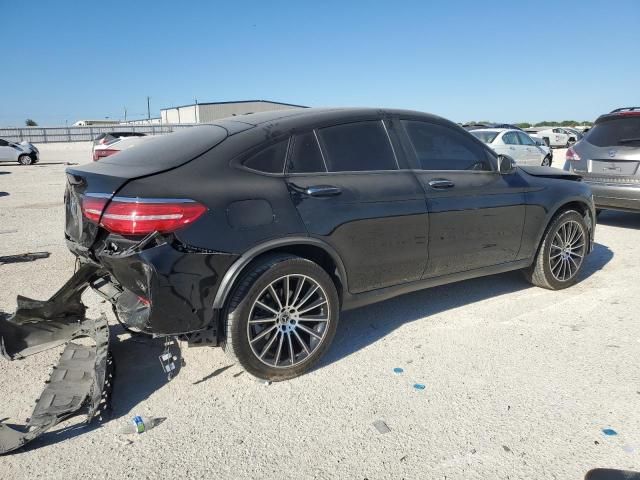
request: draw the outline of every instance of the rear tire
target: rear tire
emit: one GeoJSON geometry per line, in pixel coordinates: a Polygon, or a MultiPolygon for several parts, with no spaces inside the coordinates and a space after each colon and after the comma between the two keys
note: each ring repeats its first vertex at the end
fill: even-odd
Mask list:
{"type": "Polygon", "coordinates": [[[582,267],[587,250],[589,240],[589,231],[582,215],[574,210],[566,210],[556,215],[547,229],[543,237],[533,264],[523,272],[528,281],[534,285],[544,288],[554,290],[564,289],[576,283],[578,275],[582,267]]]}
{"type": "Polygon", "coordinates": [[[30,165],[33,163],[33,159],[28,155],[24,154],[22,155],[20,155],[18,159],[18,163],[21,165],[30,165]]]}
{"type": "Polygon", "coordinates": [[[265,257],[249,267],[232,292],[223,318],[226,323],[226,336],[223,347],[227,355],[255,377],[271,381],[287,380],[301,375],[311,369],[327,350],[335,335],[339,314],[339,300],[335,285],[325,270],[312,261],[291,255],[278,254],[265,257]]]}

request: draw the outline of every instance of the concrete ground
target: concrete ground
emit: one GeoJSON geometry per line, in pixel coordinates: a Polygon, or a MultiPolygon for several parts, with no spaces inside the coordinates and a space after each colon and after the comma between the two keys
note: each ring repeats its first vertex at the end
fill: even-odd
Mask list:
{"type": "MultiPolygon", "coordinates": [[[[517,272],[425,290],[344,314],[333,346],[319,367],[301,378],[266,386],[229,361],[220,349],[184,349],[185,365],[171,383],[163,376],[157,358],[162,346],[157,341],[131,338],[114,323],[113,351],[118,368],[113,401],[114,419],[101,425],[83,428],[67,422],[24,450],[0,458],[0,479],[66,478],[316,478],[579,479],[596,466],[640,471],[640,215],[606,212],[600,218],[595,252],[588,257],[578,285],[558,293],[529,286],[517,272]],[[159,427],[138,436],[122,436],[117,431],[135,414],[167,418],[159,427]],[[372,424],[383,420],[391,431],[381,434],[372,424]],[[615,429],[617,436],[604,435],[605,428],[615,429]]],[[[44,153],[41,165],[26,167],[0,163],[0,256],[39,251],[50,252],[49,259],[0,265],[0,310],[13,311],[17,294],[46,299],[72,274],[74,261],[63,243],[64,162],[87,161],[89,150],[53,148],[44,153]]],[[[27,417],[60,350],[53,350],[12,364],[0,359],[0,419],[21,423],[27,417]]],[[[92,312],[111,312],[91,291],[86,296],[92,312]]],[[[561,166],[564,152],[555,150],[556,164],[561,166]]]]}

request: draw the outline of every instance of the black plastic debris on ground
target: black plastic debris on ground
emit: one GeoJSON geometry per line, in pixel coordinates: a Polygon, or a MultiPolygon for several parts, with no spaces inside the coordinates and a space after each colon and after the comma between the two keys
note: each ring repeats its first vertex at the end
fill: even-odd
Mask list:
{"type": "Polygon", "coordinates": [[[48,258],[50,256],[50,252],[30,252],[16,255],[0,256],[0,265],[8,264],[13,263],[19,263],[35,261],[35,260],[48,258]]]}
{"type": "Polygon", "coordinates": [[[0,197],[3,197],[11,195],[8,192],[0,191],[0,197]]]}

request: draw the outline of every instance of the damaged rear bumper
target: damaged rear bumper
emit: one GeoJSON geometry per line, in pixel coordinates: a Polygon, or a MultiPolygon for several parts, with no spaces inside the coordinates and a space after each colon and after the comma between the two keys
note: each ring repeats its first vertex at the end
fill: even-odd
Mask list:
{"type": "Polygon", "coordinates": [[[91,339],[91,344],[70,342],[66,346],[26,424],[22,426],[11,425],[0,422],[0,455],[15,450],[38,437],[61,421],[85,412],[89,423],[107,404],[112,362],[109,357],[109,331],[106,317],[102,316],[98,320],[85,319],[85,308],[79,298],[90,280],[101,272],[93,265],[84,265],[49,301],[38,301],[18,296],[18,310],[12,315],[0,314],[0,353],[8,360],[17,360],[83,337],[91,339]]]}

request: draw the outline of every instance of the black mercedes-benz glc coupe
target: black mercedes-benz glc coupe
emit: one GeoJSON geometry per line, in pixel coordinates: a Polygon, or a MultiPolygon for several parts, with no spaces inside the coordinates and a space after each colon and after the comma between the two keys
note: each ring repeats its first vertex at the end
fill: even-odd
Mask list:
{"type": "MultiPolygon", "coordinates": [[[[480,276],[521,269],[533,284],[554,290],[573,285],[594,242],[595,216],[591,191],[578,175],[546,167],[517,167],[509,157],[499,156],[462,128],[442,118],[418,112],[383,109],[300,109],[238,116],[164,136],[95,163],[67,169],[65,236],[70,249],[80,260],[82,267],[54,298],[59,312],[66,312],[64,302],[89,286],[111,301],[118,318],[126,327],[151,334],[218,343],[251,374],[271,381],[292,378],[308,370],[328,348],[336,332],[340,311],[376,302],[411,291],[480,276]]],[[[73,313],[84,312],[74,303],[73,313]]]]}

